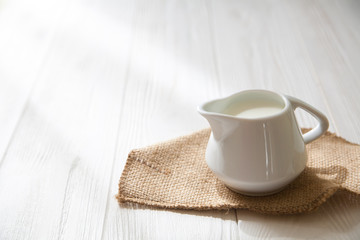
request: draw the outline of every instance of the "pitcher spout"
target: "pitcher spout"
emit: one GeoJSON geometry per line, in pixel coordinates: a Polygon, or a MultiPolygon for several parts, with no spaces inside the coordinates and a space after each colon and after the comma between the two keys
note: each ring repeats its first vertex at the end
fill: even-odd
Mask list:
{"type": "Polygon", "coordinates": [[[214,138],[218,141],[223,138],[223,133],[221,125],[222,125],[220,120],[215,116],[213,116],[210,114],[204,113],[200,111],[198,112],[208,121],[212,131],[214,138]]]}
{"type": "Polygon", "coordinates": [[[238,125],[238,123],[236,119],[231,119],[221,114],[214,112],[208,111],[203,105],[198,107],[198,112],[208,121],[212,131],[213,136],[216,141],[220,141],[226,138],[230,133],[234,131],[234,130],[238,125]]]}

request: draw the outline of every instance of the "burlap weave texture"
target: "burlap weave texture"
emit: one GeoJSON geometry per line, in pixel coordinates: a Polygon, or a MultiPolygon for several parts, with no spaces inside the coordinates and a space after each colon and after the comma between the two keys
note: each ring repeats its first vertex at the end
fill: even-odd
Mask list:
{"type": "Polygon", "coordinates": [[[205,160],[205,152],[210,133],[209,128],[194,133],[151,146],[131,151],[129,155],[119,183],[119,191],[117,198],[119,202],[131,202],[165,208],[202,210],[221,209],[229,209],[233,208],[246,209],[267,214],[293,214],[315,210],[338,190],[341,189],[360,194],[360,146],[349,142],[328,132],[318,140],[306,145],[309,157],[306,169],[297,179],[282,191],[274,195],[263,197],[249,197],[231,191],[220,182],[207,166],[205,160]]]}

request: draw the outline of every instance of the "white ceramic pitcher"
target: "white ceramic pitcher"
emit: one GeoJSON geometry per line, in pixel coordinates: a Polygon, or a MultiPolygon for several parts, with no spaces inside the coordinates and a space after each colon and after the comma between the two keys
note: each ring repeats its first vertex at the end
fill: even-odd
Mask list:
{"type": "Polygon", "coordinates": [[[205,103],[198,107],[199,113],[208,120],[212,130],[206,151],[206,161],[209,167],[226,186],[235,191],[246,195],[259,196],[272,194],[278,192],[291,182],[304,170],[307,160],[306,144],[320,137],[328,128],[329,123],[326,117],[313,107],[296,98],[265,90],[248,90],[230,96],[226,98],[215,100],[205,103]],[[303,135],[297,123],[294,112],[298,106],[313,115],[319,122],[315,128],[303,135]]]}

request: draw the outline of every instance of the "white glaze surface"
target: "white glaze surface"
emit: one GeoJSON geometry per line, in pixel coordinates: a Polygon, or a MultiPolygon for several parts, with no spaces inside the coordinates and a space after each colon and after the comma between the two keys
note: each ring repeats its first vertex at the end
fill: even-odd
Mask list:
{"type": "MultiPolygon", "coordinates": [[[[304,141],[294,114],[294,110],[302,101],[264,90],[251,90],[238,93],[223,99],[215,100],[202,104],[197,110],[209,121],[212,131],[206,152],[206,161],[211,170],[230,188],[249,195],[265,195],[270,194],[284,187],[296,178],[304,170],[307,160],[307,155],[304,141]],[[277,112],[262,117],[250,118],[244,118],[227,114],[233,109],[247,108],[251,106],[259,107],[264,106],[277,106],[277,112]]],[[[305,109],[315,115],[320,120],[318,126],[307,134],[314,140],[322,135],[328,129],[328,122],[325,116],[307,104],[305,109]]]]}

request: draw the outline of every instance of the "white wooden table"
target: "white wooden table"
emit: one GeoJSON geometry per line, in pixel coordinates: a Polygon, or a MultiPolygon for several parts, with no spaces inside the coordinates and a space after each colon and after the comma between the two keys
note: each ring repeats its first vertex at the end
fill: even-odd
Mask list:
{"type": "MultiPolygon", "coordinates": [[[[117,192],[117,185],[128,153],[131,149],[141,147],[207,127],[207,123],[196,111],[196,106],[204,101],[247,89],[260,88],[279,91],[300,98],[323,111],[330,120],[330,130],[355,143],[360,143],[360,1],[253,1],[231,0],[91,0],[56,1],[52,0],[1,0],[0,5],[0,239],[268,239],[360,239],[360,201],[339,193],[313,214],[290,216],[264,216],[243,210],[219,211],[165,211],[134,205],[120,208],[114,197],[117,192]]],[[[298,113],[300,125],[306,127],[315,126],[315,120],[303,113],[298,113]]]]}

